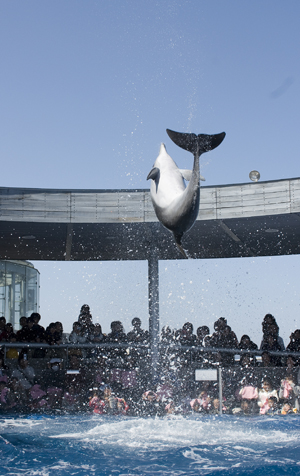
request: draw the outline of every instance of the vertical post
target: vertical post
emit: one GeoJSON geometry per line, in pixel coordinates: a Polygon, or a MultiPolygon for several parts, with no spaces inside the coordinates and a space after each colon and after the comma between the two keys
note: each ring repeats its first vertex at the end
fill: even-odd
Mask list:
{"type": "Polygon", "coordinates": [[[152,380],[155,380],[157,376],[159,356],[159,287],[159,262],[154,250],[152,250],[148,259],[148,288],[149,310],[149,323],[150,345],[151,356],[152,376],[152,380]]]}
{"type": "Polygon", "coordinates": [[[219,392],[219,414],[222,415],[222,409],[223,405],[222,398],[223,400],[222,393],[222,370],[220,366],[218,369],[219,392]]]}

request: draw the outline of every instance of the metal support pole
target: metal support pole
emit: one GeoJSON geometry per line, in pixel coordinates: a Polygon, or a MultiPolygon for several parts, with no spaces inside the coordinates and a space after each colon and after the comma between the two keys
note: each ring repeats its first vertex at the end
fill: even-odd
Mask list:
{"type": "Polygon", "coordinates": [[[219,414],[222,415],[223,402],[222,389],[222,371],[221,367],[218,368],[219,392],[219,414]]]}
{"type": "Polygon", "coordinates": [[[152,376],[152,380],[155,380],[157,376],[159,357],[159,288],[159,262],[156,255],[153,250],[148,260],[148,287],[149,309],[149,324],[150,344],[151,356],[152,376]]]}

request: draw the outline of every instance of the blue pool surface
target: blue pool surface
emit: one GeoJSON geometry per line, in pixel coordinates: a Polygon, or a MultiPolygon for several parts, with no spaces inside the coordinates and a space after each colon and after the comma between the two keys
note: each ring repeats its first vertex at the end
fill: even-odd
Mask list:
{"type": "Polygon", "coordinates": [[[190,475],[300,475],[300,417],[296,415],[267,417],[259,416],[252,417],[220,416],[175,416],[160,418],[135,418],[88,415],[60,415],[0,416],[0,440],[1,462],[0,469],[1,475],[27,476],[70,475],[171,475],[175,476],[190,475]]]}

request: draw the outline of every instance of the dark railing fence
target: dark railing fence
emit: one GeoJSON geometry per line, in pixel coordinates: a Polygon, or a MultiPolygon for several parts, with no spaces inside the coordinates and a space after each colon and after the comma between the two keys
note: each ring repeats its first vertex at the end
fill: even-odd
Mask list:
{"type": "MultiPolygon", "coordinates": [[[[0,347],[4,352],[4,356],[6,356],[6,351],[11,348],[15,348],[19,351],[27,349],[44,349],[53,353],[57,350],[61,351],[64,349],[66,353],[66,357],[63,363],[67,367],[69,352],[72,349],[80,349],[101,351],[103,349],[104,352],[109,350],[118,349],[141,350],[143,355],[147,352],[150,356],[152,352],[151,344],[143,344],[130,342],[110,343],[93,343],[77,344],[67,343],[56,345],[51,345],[43,343],[9,342],[0,342],[0,347]]],[[[161,343],[158,345],[160,356],[173,353],[185,354],[189,356],[190,363],[195,362],[195,356],[213,356],[217,354],[225,354],[239,356],[248,355],[252,357],[259,357],[266,352],[272,356],[277,357],[282,357],[282,364],[289,355],[296,359],[300,359],[300,352],[291,352],[287,350],[281,351],[252,350],[236,349],[221,347],[188,346],[173,343],[169,344],[161,343]]],[[[205,365],[209,365],[209,357],[205,365]]],[[[214,364],[214,359],[212,359],[214,364]]]]}

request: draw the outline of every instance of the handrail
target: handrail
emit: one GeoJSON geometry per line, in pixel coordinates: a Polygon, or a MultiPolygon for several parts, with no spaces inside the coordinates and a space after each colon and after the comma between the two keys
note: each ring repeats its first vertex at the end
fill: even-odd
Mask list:
{"type": "MultiPolygon", "coordinates": [[[[121,342],[111,343],[107,342],[101,343],[91,343],[79,344],[70,343],[56,344],[52,345],[45,343],[19,342],[12,342],[0,341],[0,347],[9,348],[22,348],[67,349],[80,348],[85,349],[100,348],[123,348],[146,349],[150,349],[150,343],[121,342]]],[[[300,352],[292,352],[288,350],[280,351],[254,350],[220,347],[206,347],[194,345],[190,346],[173,343],[168,344],[164,343],[159,343],[159,349],[167,349],[177,351],[188,351],[206,353],[219,353],[217,352],[232,354],[241,354],[239,355],[247,354],[261,356],[264,352],[268,352],[270,355],[279,356],[284,356],[291,355],[296,357],[300,357],[300,352]]]]}

